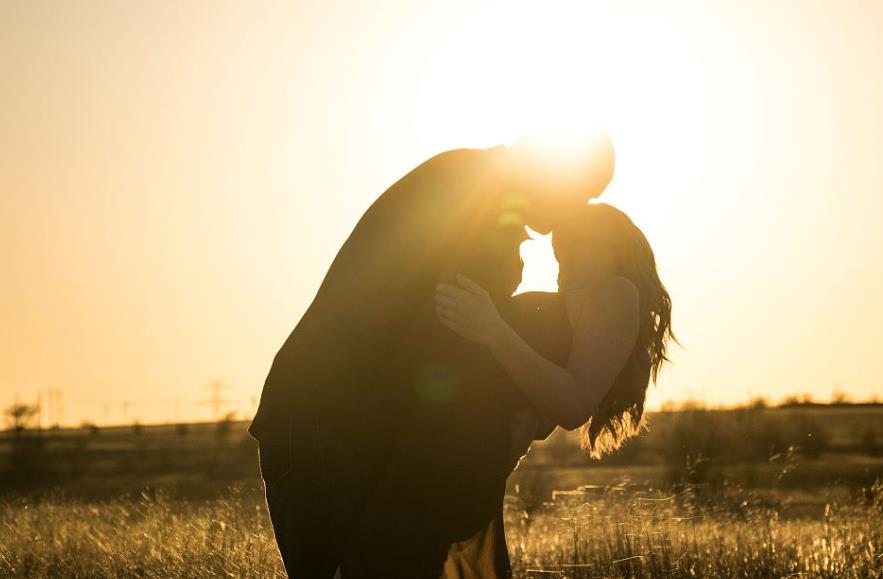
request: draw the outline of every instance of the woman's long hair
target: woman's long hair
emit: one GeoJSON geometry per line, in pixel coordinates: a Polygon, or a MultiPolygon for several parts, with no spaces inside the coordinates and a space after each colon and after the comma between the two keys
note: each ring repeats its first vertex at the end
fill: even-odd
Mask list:
{"type": "Polygon", "coordinates": [[[607,395],[602,399],[597,410],[580,429],[581,447],[594,459],[616,449],[627,439],[641,432],[646,427],[643,416],[647,388],[651,380],[655,382],[661,366],[668,360],[667,353],[669,341],[675,338],[671,328],[671,299],[658,275],[653,251],[645,236],[625,213],[607,204],[595,203],[575,212],[553,232],[553,246],[562,270],[572,264],[577,263],[591,251],[611,252],[607,257],[612,257],[614,273],[630,280],[638,288],[640,325],[638,338],[632,353],[607,395]]]}

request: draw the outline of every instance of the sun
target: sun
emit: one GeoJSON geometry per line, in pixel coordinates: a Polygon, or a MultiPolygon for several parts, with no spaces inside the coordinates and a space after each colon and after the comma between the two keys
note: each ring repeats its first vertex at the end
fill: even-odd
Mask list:
{"type": "MultiPolygon", "coordinates": [[[[627,8],[588,2],[544,3],[540,9],[535,3],[481,3],[459,24],[450,44],[440,45],[423,64],[416,80],[413,117],[420,148],[429,153],[463,147],[490,147],[502,144],[512,145],[527,136],[543,144],[539,148],[551,157],[564,157],[589,135],[604,129],[616,147],[617,165],[636,148],[629,143],[642,142],[648,127],[636,126],[634,103],[638,96],[646,95],[648,87],[629,71],[644,61],[651,46],[624,42],[623,38],[653,38],[643,19],[633,17],[627,8]]],[[[557,291],[557,264],[552,253],[550,236],[529,231],[530,239],[523,244],[520,252],[525,263],[523,280],[517,291],[557,291]]],[[[652,190],[643,172],[631,175],[631,190],[652,190]]]]}

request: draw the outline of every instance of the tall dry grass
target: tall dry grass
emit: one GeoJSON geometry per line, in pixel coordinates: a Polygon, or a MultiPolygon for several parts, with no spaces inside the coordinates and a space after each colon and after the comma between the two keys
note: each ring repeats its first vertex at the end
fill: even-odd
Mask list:
{"type": "MultiPolygon", "coordinates": [[[[724,577],[729,578],[810,577],[883,578],[883,484],[878,483],[862,499],[842,505],[830,502],[819,517],[785,519],[778,504],[756,503],[751,496],[703,497],[688,489],[672,495],[631,490],[625,486],[558,493],[553,501],[530,513],[520,507],[516,496],[507,501],[507,536],[517,578],[655,577],[724,577]]],[[[0,501],[0,577],[265,577],[284,576],[261,495],[233,488],[224,498],[205,501],[182,500],[152,493],[106,501],[86,502],[58,495],[41,498],[8,498],[0,501]]]]}
{"type": "Polygon", "coordinates": [[[820,517],[783,518],[781,504],[755,504],[750,494],[719,499],[701,498],[688,489],[677,494],[620,492],[610,488],[560,493],[539,512],[529,514],[513,505],[507,511],[507,535],[517,578],[671,577],[772,578],[799,577],[836,578],[883,578],[883,485],[878,483],[868,494],[870,498],[843,505],[828,503],[820,517]]]}
{"type": "Polygon", "coordinates": [[[0,577],[62,577],[66,578],[121,577],[286,577],[275,545],[268,515],[260,496],[233,488],[227,498],[205,501],[177,500],[161,494],[146,493],[134,498],[120,498],[107,501],[85,502],[57,495],[39,499],[21,498],[0,502],[0,577]]]}

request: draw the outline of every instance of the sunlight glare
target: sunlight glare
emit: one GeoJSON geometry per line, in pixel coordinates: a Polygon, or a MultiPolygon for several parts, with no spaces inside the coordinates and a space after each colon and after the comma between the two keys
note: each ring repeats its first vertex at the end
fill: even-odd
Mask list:
{"type": "Polygon", "coordinates": [[[514,295],[530,291],[551,292],[558,292],[557,278],[558,274],[558,264],[555,259],[551,241],[552,233],[544,235],[525,227],[530,239],[523,241],[520,247],[520,254],[524,264],[521,282],[514,295]]]}

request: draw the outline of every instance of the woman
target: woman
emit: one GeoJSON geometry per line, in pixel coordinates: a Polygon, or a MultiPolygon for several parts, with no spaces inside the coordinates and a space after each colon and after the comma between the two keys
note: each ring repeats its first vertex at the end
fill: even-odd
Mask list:
{"type": "MultiPolygon", "coordinates": [[[[461,336],[489,348],[530,404],[512,418],[513,456],[521,456],[543,423],[554,423],[570,430],[581,428],[582,447],[594,458],[613,450],[641,429],[646,389],[665,361],[668,340],[673,337],[670,326],[671,300],[657,274],[654,255],[646,238],[624,213],[606,204],[591,204],[575,212],[553,230],[553,248],[560,267],[558,294],[527,293],[515,297],[501,308],[511,316],[507,323],[485,290],[467,278],[458,275],[458,285],[440,284],[435,298],[440,322],[461,336]]],[[[452,546],[445,567],[447,577],[509,577],[510,570],[502,523],[502,503],[493,524],[484,533],[452,546]]]]}

